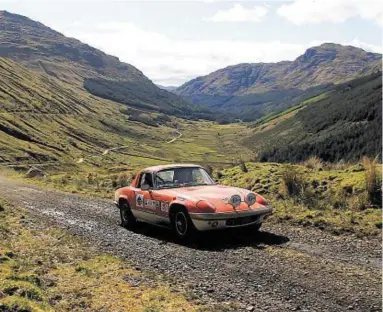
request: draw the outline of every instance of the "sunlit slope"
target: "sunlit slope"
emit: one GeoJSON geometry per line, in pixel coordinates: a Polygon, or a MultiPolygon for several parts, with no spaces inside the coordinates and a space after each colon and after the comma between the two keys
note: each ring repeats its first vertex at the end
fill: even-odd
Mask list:
{"type": "Polygon", "coordinates": [[[160,111],[179,116],[195,116],[196,108],[181,97],[159,88],[138,69],[130,64],[122,62],[116,57],[107,54],[74,38],[70,38],[38,22],[21,15],[10,13],[6,11],[0,11],[0,57],[5,57],[25,66],[33,71],[42,73],[83,90],[87,90],[94,95],[119,102],[128,106],[143,107],[150,111],[160,111]]]}

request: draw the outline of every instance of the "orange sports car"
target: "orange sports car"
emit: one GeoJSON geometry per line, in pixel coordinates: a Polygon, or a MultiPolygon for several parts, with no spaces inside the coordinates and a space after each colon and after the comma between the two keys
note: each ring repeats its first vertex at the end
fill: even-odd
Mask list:
{"type": "Polygon", "coordinates": [[[172,228],[178,237],[185,239],[189,238],[198,231],[202,231],[240,227],[252,227],[256,232],[260,228],[262,223],[272,212],[272,208],[262,196],[242,188],[232,187],[217,184],[201,166],[189,164],[175,164],[150,167],[142,170],[138,173],[130,186],[118,189],[115,193],[115,203],[120,210],[121,224],[127,228],[133,228],[138,220],[153,224],[172,228]]]}

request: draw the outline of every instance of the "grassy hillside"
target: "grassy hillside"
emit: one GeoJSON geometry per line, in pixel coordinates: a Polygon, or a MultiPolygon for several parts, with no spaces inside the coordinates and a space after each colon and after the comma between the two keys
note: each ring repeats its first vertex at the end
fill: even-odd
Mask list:
{"type": "Polygon", "coordinates": [[[24,65],[28,68],[55,78],[74,87],[82,90],[86,89],[95,95],[105,98],[118,101],[124,104],[135,106],[139,105],[151,110],[157,111],[176,112],[180,116],[182,111],[187,116],[193,116],[194,107],[179,96],[159,88],[146,77],[140,70],[129,64],[120,62],[118,58],[107,54],[75,39],[66,37],[40,23],[23,16],[0,10],[0,57],[6,57],[24,65]],[[122,88],[127,89],[121,94],[122,88]],[[190,106],[188,110],[183,109],[190,106]]]}
{"type": "Polygon", "coordinates": [[[15,14],[5,11],[0,11],[0,56],[10,58],[26,65],[34,70],[46,73],[62,80],[71,82],[76,81],[81,84],[83,77],[106,76],[112,78],[117,78],[127,80],[141,81],[142,83],[151,84],[150,80],[140,71],[130,64],[123,63],[116,57],[108,55],[101,51],[72,38],[68,38],[56,31],[38,22],[21,15],[15,14]]]}
{"type": "Polygon", "coordinates": [[[381,233],[382,223],[381,208],[381,194],[382,183],[381,176],[382,166],[373,161],[366,159],[361,163],[357,163],[353,165],[332,165],[321,162],[317,159],[312,159],[308,162],[298,165],[271,163],[248,163],[214,172],[222,184],[239,186],[262,194],[268,199],[274,208],[274,214],[268,222],[285,222],[303,226],[313,226],[336,234],[347,233],[355,233],[359,235],[377,235],[381,233]]]}
{"type": "Polygon", "coordinates": [[[321,96],[313,98],[288,111],[273,118],[271,116],[258,124],[253,130],[253,134],[243,140],[244,144],[257,152],[260,160],[265,161],[290,162],[299,162],[313,156],[317,156],[323,160],[335,162],[341,160],[357,160],[364,156],[381,157],[382,141],[381,131],[382,119],[382,86],[381,73],[378,73],[337,86],[336,89],[321,96]]]}
{"type": "Polygon", "coordinates": [[[209,120],[214,119],[212,113],[206,109],[203,110],[196,106],[188,102],[180,97],[165,90],[161,89],[154,85],[142,85],[141,83],[133,81],[118,81],[107,79],[86,78],[84,81],[84,88],[92,94],[103,98],[108,99],[145,111],[155,111],[190,119],[193,118],[195,119],[202,118],[209,120]]]}
{"type": "Polygon", "coordinates": [[[136,163],[169,162],[177,160],[191,160],[203,162],[231,162],[233,158],[237,160],[241,150],[245,156],[251,152],[235,144],[237,134],[248,131],[245,126],[239,125],[220,126],[212,122],[196,121],[188,121],[174,117],[170,118],[158,113],[153,113],[137,110],[126,111],[126,107],[113,102],[96,97],[83,90],[46,75],[32,72],[8,59],[0,58],[0,76],[3,82],[0,88],[0,121],[1,128],[0,135],[1,163],[5,165],[10,164],[30,164],[44,162],[56,162],[73,166],[112,166],[122,163],[136,163]],[[107,148],[126,147],[103,155],[107,148]],[[169,144],[167,142],[178,136],[175,129],[182,133],[182,137],[169,144]],[[84,160],[76,165],[80,159],[84,160]]]}

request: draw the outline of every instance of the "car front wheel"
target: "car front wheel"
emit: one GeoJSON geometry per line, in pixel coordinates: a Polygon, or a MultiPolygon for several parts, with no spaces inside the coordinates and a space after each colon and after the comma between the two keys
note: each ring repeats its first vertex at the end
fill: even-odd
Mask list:
{"type": "Polygon", "coordinates": [[[121,226],[128,229],[134,229],[134,228],[136,225],[137,221],[132,212],[127,201],[124,200],[119,203],[121,222],[121,226]]]}
{"type": "Polygon", "coordinates": [[[189,215],[185,209],[177,209],[172,215],[172,227],[174,231],[178,238],[179,238],[183,241],[187,241],[192,239],[195,238],[196,233],[197,231],[189,215]]]}
{"type": "Polygon", "coordinates": [[[256,224],[255,224],[251,226],[250,227],[253,232],[258,232],[260,229],[262,225],[262,223],[258,223],[256,224]]]}
{"type": "Polygon", "coordinates": [[[257,232],[259,231],[262,225],[262,223],[259,223],[253,226],[253,230],[257,232]]]}

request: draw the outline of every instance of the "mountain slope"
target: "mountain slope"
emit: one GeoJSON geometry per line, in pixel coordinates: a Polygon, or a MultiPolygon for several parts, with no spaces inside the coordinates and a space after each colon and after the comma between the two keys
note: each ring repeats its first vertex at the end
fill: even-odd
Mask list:
{"type": "Polygon", "coordinates": [[[237,132],[248,131],[244,126],[234,125],[220,126],[211,122],[186,120],[168,116],[158,112],[151,112],[130,108],[112,101],[97,97],[73,84],[69,84],[46,74],[33,71],[9,59],[0,57],[0,167],[11,164],[19,166],[38,163],[62,169],[95,172],[98,168],[113,168],[120,165],[127,166],[148,165],[156,163],[191,160],[202,163],[231,161],[239,152],[243,154],[251,152],[236,144],[237,132]],[[182,138],[178,138],[175,128],[182,134],[182,138]],[[103,154],[111,148],[114,152],[103,154]],[[171,144],[165,143],[176,138],[171,144]]]}
{"type": "Polygon", "coordinates": [[[374,74],[339,85],[332,91],[313,99],[304,105],[299,106],[295,111],[287,112],[263,124],[256,126],[252,135],[244,139],[242,143],[254,149],[258,154],[259,159],[263,161],[292,162],[298,162],[304,160],[313,155],[317,156],[326,161],[357,160],[362,156],[381,157],[382,143],[382,80],[381,71],[374,74]]]}
{"type": "Polygon", "coordinates": [[[63,35],[40,23],[23,16],[5,11],[0,11],[0,56],[7,57],[22,63],[35,70],[42,71],[59,78],[63,80],[70,79],[72,83],[74,78],[80,79],[84,76],[96,76],[100,75],[112,78],[117,78],[129,80],[139,80],[143,83],[150,83],[149,79],[143,75],[143,73],[130,64],[123,63],[116,57],[108,55],[101,51],[72,38],[68,38],[63,35]]]}
{"type": "Polygon", "coordinates": [[[287,89],[293,89],[304,90],[311,87],[329,83],[341,83],[373,72],[380,69],[382,56],[379,54],[367,52],[361,49],[350,46],[344,46],[337,44],[328,43],[309,49],[295,60],[272,63],[239,64],[221,69],[206,76],[196,78],[184,84],[175,90],[176,93],[185,96],[189,96],[199,94],[219,96],[245,95],[287,89]]]}
{"type": "Polygon", "coordinates": [[[194,114],[193,110],[199,110],[180,97],[159,88],[153,83],[140,71],[132,65],[120,62],[118,58],[107,54],[75,39],[67,37],[45,26],[26,17],[0,10],[0,56],[9,58],[23,64],[32,70],[42,72],[69,84],[77,86],[101,97],[118,101],[124,104],[134,106],[147,103],[146,109],[163,111],[180,115],[194,114]],[[118,98],[110,96],[120,84],[135,85],[126,92],[120,89],[118,98]],[[83,84],[92,81],[92,87],[83,84]],[[185,107],[190,108],[185,112],[185,107]]]}

